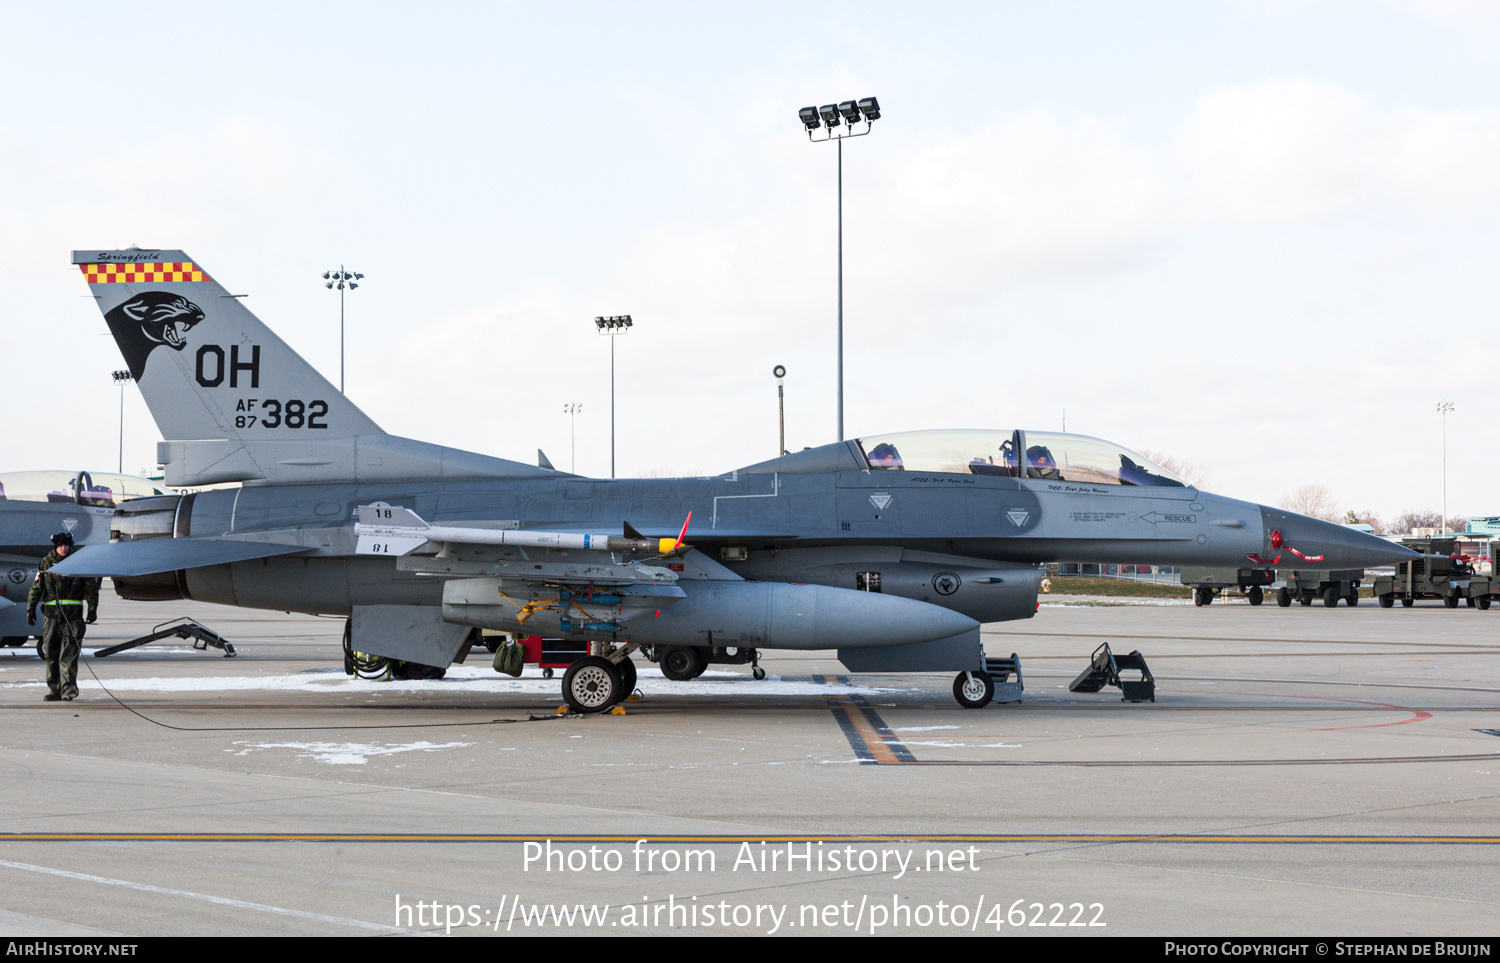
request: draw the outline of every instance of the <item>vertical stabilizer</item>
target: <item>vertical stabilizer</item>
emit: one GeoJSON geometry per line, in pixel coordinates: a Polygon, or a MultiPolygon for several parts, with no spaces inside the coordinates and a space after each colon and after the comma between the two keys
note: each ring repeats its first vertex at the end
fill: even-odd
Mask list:
{"type": "Polygon", "coordinates": [[[381,429],[181,250],[73,251],[73,262],[79,266],[164,438],[171,440],[226,439],[248,442],[299,442],[382,434],[381,429]]]}

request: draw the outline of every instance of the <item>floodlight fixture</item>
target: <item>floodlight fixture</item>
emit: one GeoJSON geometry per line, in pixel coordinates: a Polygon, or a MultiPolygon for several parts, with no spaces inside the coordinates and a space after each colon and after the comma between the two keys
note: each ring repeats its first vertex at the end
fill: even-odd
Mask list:
{"type": "Polygon", "coordinates": [[[626,334],[633,325],[633,318],[629,314],[616,316],[597,316],[594,321],[599,334],[610,336],[611,352],[611,382],[610,387],[611,407],[611,478],[615,477],[615,361],[614,336],[626,334]]]}
{"type": "Polygon", "coordinates": [[[1436,412],[1440,414],[1442,421],[1442,483],[1443,487],[1442,510],[1442,522],[1440,526],[1440,534],[1446,534],[1448,526],[1447,522],[1446,449],[1446,415],[1455,409],[1454,404],[1448,401],[1440,401],[1436,406],[1436,412]]]}
{"type": "Polygon", "coordinates": [[[843,244],[842,225],[842,140],[851,137],[867,136],[871,131],[874,121],[882,117],[878,99],[872,96],[818,107],[804,107],[797,113],[810,140],[815,142],[838,141],[838,309],[837,396],[838,400],[837,437],[843,441],[843,288],[842,265],[843,244]],[[862,120],[864,129],[855,129],[862,120]],[[823,129],[823,137],[814,136],[823,129]]]}
{"type": "Polygon", "coordinates": [[[345,313],[344,298],[346,289],[351,291],[358,288],[357,279],[363,279],[364,275],[360,273],[348,272],[342,264],[338,269],[323,272],[322,276],[325,281],[325,288],[332,289],[337,288],[340,294],[340,392],[344,392],[345,380],[345,313]]]}
{"type": "Polygon", "coordinates": [[[116,370],[111,373],[112,380],[120,387],[119,441],[118,463],[117,472],[123,473],[123,395],[125,384],[133,380],[133,376],[129,370],[116,370]]]}
{"type": "Polygon", "coordinates": [[[786,373],[786,368],[778,363],[773,369],[773,374],[777,381],[779,438],[777,458],[788,454],[785,445],[784,389],[784,380],[786,373]]]}

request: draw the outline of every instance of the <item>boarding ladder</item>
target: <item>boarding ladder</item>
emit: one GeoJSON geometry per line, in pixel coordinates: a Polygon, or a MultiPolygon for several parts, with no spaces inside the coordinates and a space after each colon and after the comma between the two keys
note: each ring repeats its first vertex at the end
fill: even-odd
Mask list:
{"type": "Polygon", "coordinates": [[[1127,655],[1115,655],[1107,642],[1102,644],[1094,651],[1089,665],[1069,686],[1070,692],[1098,692],[1107,685],[1121,688],[1123,695],[1122,701],[1131,702],[1154,701],[1154,678],[1141,652],[1136,650],[1127,655]],[[1122,670],[1140,672],[1139,680],[1123,680],[1120,674],[1122,670]]]}
{"type": "Polygon", "coordinates": [[[1007,658],[984,658],[984,670],[992,679],[994,686],[993,703],[1018,703],[1022,701],[1023,681],[1020,658],[1015,652],[1007,658]]]}

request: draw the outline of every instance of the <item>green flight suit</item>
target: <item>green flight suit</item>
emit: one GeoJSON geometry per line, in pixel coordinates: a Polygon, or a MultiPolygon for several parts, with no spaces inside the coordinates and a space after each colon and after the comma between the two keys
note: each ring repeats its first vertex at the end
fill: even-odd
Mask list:
{"type": "Polygon", "coordinates": [[[75,577],[45,574],[65,558],[54,549],[38,565],[38,575],[31,588],[28,598],[28,613],[33,613],[40,607],[44,618],[43,651],[46,662],[46,682],[51,693],[64,699],[77,696],[76,676],[80,645],[83,636],[86,615],[91,620],[98,606],[100,578],[75,577]]]}

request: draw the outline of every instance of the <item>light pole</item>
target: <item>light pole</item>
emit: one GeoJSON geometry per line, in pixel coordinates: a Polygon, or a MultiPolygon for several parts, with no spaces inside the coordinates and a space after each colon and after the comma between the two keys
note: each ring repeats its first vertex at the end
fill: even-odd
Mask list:
{"type": "Polygon", "coordinates": [[[843,320],[842,231],[842,140],[848,137],[869,135],[873,122],[881,117],[880,108],[876,97],[867,97],[856,101],[852,100],[820,107],[806,107],[799,110],[799,117],[811,142],[838,141],[838,320],[837,343],[837,437],[841,442],[844,438],[843,320]],[[855,132],[855,126],[861,122],[865,125],[862,131],[855,132]],[[821,130],[825,133],[821,138],[814,136],[821,130]]]}
{"type": "Polygon", "coordinates": [[[597,317],[593,320],[600,335],[610,336],[611,350],[611,479],[615,478],[615,386],[614,337],[626,334],[634,324],[630,315],[621,316],[597,317]]]}
{"type": "Polygon", "coordinates": [[[120,387],[119,458],[117,472],[123,475],[123,396],[125,384],[133,380],[131,372],[127,370],[112,371],[112,380],[120,387]]]}
{"type": "Polygon", "coordinates": [[[788,454],[785,445],[784,400],[784,380],[786,373],[785,367],[777,364],[773,369],[773,375],[777,379],[779,426],[779,434],[778,457],[788,454]]]}
{"type": "Polygon", "coordinates": [[[346,286],[351,291],[359,286],[357,282],[365,277],[360,273],[350,273],[341,264],[337,270],[324,272],[325,288],[338,288],[340,295],[340,394],[345,392],[344,345],[345,315],[344,294],[346,286]]]}
{"type": "Polygon", "coordinates": [[[570,402],[565,404],[563,411],[570,415],[570,473],[576,474],[576,414],[582,410],[582,403],[570,402]]]}
{"type": "Polygon", "coordinates": [[[1454,406],[1451,402],[1444,401],[1437,403],[1436,410],[1442,418],[1442,478],[1443,486],[1442,509],[1442,521],[1440,527],[1440,534],[1445,534],[1447,530],[1446,485],[1446,415],[1454,410],[1454,406]]]}

